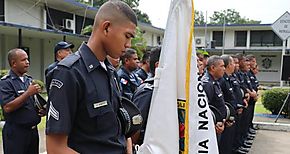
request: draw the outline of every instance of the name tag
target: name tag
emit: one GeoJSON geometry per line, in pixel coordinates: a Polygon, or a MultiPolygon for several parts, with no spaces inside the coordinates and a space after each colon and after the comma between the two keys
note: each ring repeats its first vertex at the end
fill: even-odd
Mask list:
{"type": "Polygon", "coordinates": [[[94,108],[97,108],[108,105],[107,101],[103,101],[101,102],[95,103],[93,104],[94,108]]]}

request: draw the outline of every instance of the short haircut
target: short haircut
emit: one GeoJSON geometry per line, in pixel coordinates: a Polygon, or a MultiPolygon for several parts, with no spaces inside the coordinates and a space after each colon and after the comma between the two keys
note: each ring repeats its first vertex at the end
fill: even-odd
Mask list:
{"type": "Polygon", "coordinates": [[[136,50],[135,50],[131,48],[127,48],[125,52],[120,58],[122,62],[123,66],[125,64],[125,60],[131,58],[133,54],[136,54],[137,53],[136,50]]]}
{"type": "Polygon", "coordinates": [[[214,55],[212,57],[211,55],[208,59],[207,70],[208,70],[212,69],[210,67],[214,65],[215,67],[217,65],[218,61],[223,60],[220,56],[214,55]]]}
{"type": "Polygon", "coordinates": [[[17,57],[17,52],[18,50],[22,50],[23,49],[15,48],[13,49],[11,49],[8,53],[8,61],[10,66],[12,66],[12,61],[16,59],[17,57]]]}
{"type": "Polygon", "coordinates": [[[239,53],[238,52],[235,56],[235,58],[236,58],[240,61],[244,60],[245,58],[245,56],[243,54],[239,53]]]}
{"type": "Polygon", "coordinates": [[[99,9],[96,15],[95,21],[94,23],[94,27],[97,27],[100,21],[103,20],[107,20],[119,22],[124,22],[124,20],[126,20],[130,21],[136,25],[137,27],[137,19],[136,15],[132,9],[124,2],[116,0],[110,0],[102,5],[99,9]]]}
{"type": "Polygon", "coordinates": [[[229,55],[222,55],[221,58],[223,59],[225,67],[227,67],[232,61],[233,60],[231,56],[229,55]]]}
{"type": "Polygon", "coordinates": [[[252,60],[257,58],[252,54],[248,54],[250,55],[246,55],[246,58],[251,61],[252,60]]]}
{"type": "Polygon", "coordinates": [[[150,72],[153,74],[155,74],[155,63],[159,61],[160,56],[161,52],[161,47],[156,47],[152,49],[151,48],[150,59],[149,65],[150,67],[150,72]]]}
{"type": "Polygon", "coordinates": [[[143,54],[141,62],[144,64],[149,60],[150,56],[150,52],[148,51],[147,51],[143,54]]]}

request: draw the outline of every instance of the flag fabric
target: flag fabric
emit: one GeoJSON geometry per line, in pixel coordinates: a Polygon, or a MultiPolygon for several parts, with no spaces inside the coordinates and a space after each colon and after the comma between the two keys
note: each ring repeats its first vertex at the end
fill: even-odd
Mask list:
{"type": "Polygon", "coordinates": [[[156,70],[154,82],[154,89],[145,133],[144,142],[139,149],[138,154],[174,154],[183,153],[181,154],[209,153],[216,154],[218,151],[214,126],[210,110],[209,109],[207,99],[197,74],[197,66],[195,46],[193,41],[194,23],[194,17],[193,0],[172,0],[168,17],[162,48],[161,55],[158,68],[156,70]]]}

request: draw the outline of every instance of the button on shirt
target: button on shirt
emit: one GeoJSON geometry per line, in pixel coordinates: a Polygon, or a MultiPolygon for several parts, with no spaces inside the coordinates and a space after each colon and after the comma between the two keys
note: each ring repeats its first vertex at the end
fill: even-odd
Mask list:
{"type": "MultiPolygon", "coordinates": [[[[25,92],[28,88],[32,81],[32,79],[30,76],[26,75],[23,76],[23,81],[11,70],[10,70],[8,75],[3,77],[0,82],[0,89],[1,103],[2,109],[5,104],[6,104],[12,101],[16,98],[18,97],[25,92]]],[[[31,95],[21,107],[9,113],[4,113],[5,118],[6,122],[20,125],[29,127],[37,125],[40,121],[40,118],[34,105],[35,104],[34,99],[31,95]]]]}
{"type": "Polygon", "coordinates": [[[126,145],[124,133],[122,134],[119,120],[117,116],[117,112],[119,107],[119,102],[120,92],[117,90],[114,73],[114,69],[106,59],[105,61],[107,72],[101,65],[93,53],[86,44],[82,44],[78,52],[75,53],[68,56],[59,63],[57,68],[54,70],[50,88],[46,133],[48,134],[59,133],[68,135],[68,146],[78,152],[88,154],[120,154],[125,152],[126,145]]]}

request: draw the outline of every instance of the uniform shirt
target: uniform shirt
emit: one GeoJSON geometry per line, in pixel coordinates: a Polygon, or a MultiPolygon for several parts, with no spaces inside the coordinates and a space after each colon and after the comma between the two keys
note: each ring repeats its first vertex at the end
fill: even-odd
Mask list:
{"type": "Polygon", "coordinates": [[[153,90],[153,85],[154,79],[152,78],[148,78],[150,79],[145,80],[145,82],[140,85],[135,92],[132,98],[133,103],[137,106],[141,113],[143,120],[139,142],[140,143],[137,143],[141,145],[143,142],[145,132],[148,118],[149,111],[151,103],[151,101],[153,90]]]}
{"type": "Polygon", "coordinates": [[[45,76],[46,84],[46,88],[47,92],[49,92],[49,88],[50,82],[48,79],[48,77],[47,77],[50,72],[56,67],[59,62],[60,61],[55,61],[54,63],[50,64],[46,70],[45,71],[45,76]]]}
{"type": "Polygon", "coordinates": [[[246,89],[249,89],[251,91],[253,90],[249,76],[248,77],[247,72],[242,72],[240,71],[236,73],[236,74],[239,79],[241,87],[245,90],[245,94],[247,92],[246,89]]]}
{"type": "Polygon", "coordinates": [[[143,83],[148,77],[148,73],[143,69],[141,68],[137,70],[136,73],[137,77],[139,77],[142,81],[143,83]]]}
{"type": "Polygon", "coordinates": [[[233,86],[233,91],[237,102],[237,106],[241,107],[244,106],[244,101],[243,103],[244,96],[242,92],[242,91],[239,80],[238,80],[236,75],[234,72],[232,76],[230,76],[230,80],[233,86]]]}
{"type": "MultiPolygon", "coordinates": [[[[2,101],[1,105],[2,107],[13,100],[18,97],[25,92],[28,88],[32,81],[32,77],[25,75],[23,77],[23,82],[11,69],[7,75],[1,78],[0,85],[0,96],[2,97],[2,101]]],[[[40,121],[40,117],[35,106],[35,102],[33,96],[30,96],[21,107],[9,113],[4,112],[4,116],[7,123],[11,123],[29,127],[37,125],[40,121]]]]}
{"type": "Polygon", "coordinates": [[[258,91],[259,83],[259,82],[257,78],[252,71],[253,70],[250,70],[247,75],[248,75],[251,82],[251,84],[253,88],[256,92],[258,91]]]}
{"type": "Polygon", "coordinates": [[[224,98],[225,102],[227,102],[231,104],[235,109],[237,106],[237,102],[234,94],[233,87],[233,86],[230,80],[230,76],[229,76],[225,73],[223,77],[219,80],[220,85],[224,98]]]}
{"type": "Polygon", "coordinates": [[[117,73],[119,77],[121,86],[122,88],[122,96],[123,96],[131,100],[133,94],[137,88],[141,83],[140,81],[134,73],[135,72],[129,72],[123,67],[121,67],[118,71],[117,73]]]}
{"type": "Polygon", "coordinates": [[[209,105],[211,105],[215,107],[219,110],[222,115],[223,119],[227,118],[226,117],[226,113],[225,102],[223,96],[223,95],[219,82],[213,79],[213,78],[207,71],[204,76],[203,76],[201,80],[209,102],[209,105]]]}
{"type": "Polygon", "coordinates": [[[116,79],[114,75],[114,69],[106,59],[105,61],[107,72],[102,66],[88,46],[83,43],[77,52],[68,56],[60,62],[54,70],[52,76],[52,80],[50,86],[49,100],[47,117],[46,134],[64,134],[68,135],[68,146],[78,152],[88,154],[120,154],[125,153],[126,147],[125,137],[121,129],[120,122],[117,116],[117,112],[120,105],[119,101],[120,95],[116,85],[116,79]]]}

